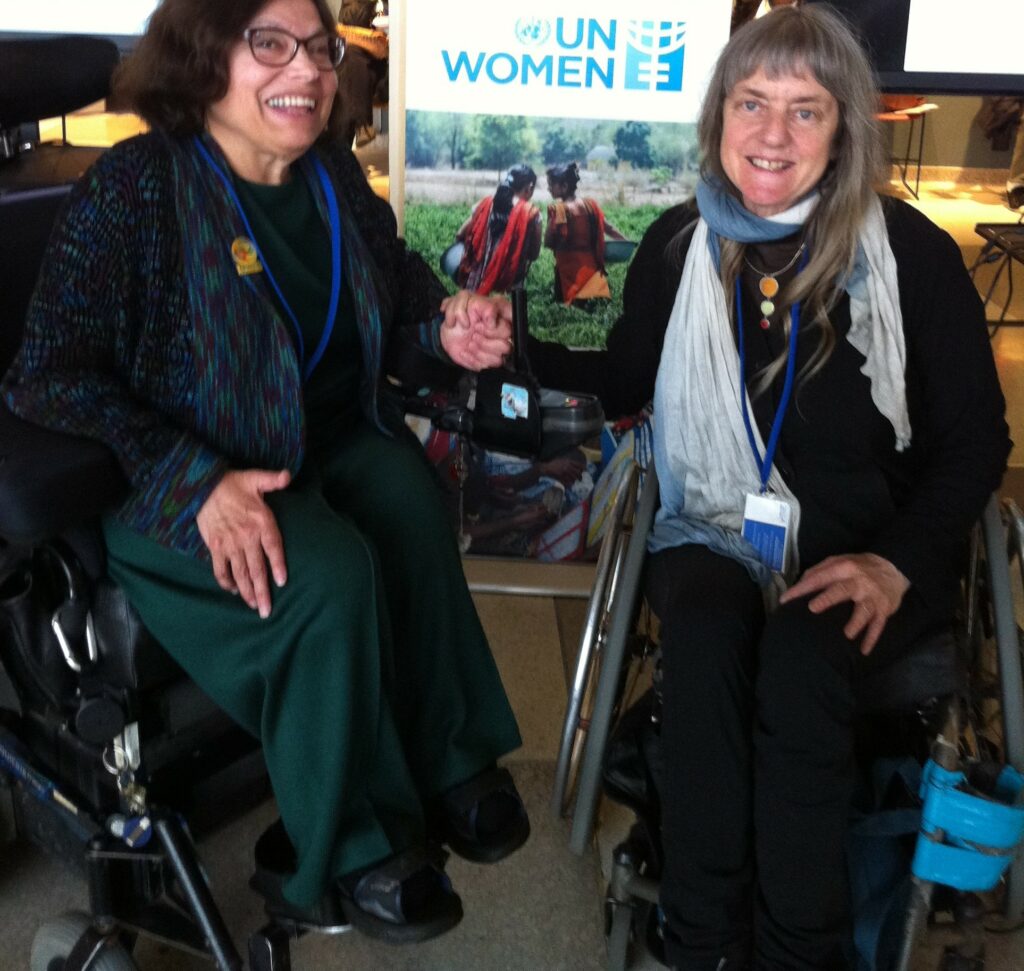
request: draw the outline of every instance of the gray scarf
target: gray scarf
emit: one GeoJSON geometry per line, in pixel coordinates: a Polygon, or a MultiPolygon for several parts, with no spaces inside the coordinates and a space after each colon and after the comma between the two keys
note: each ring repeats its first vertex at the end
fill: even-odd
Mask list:
{"type": "MultiPolygon", "coordinates": [[[[747,438],[740,403],[744,398],[737,348],[718,271],[716,223],[729,222],[730,237],[748,241],[785,237],[803,224],[817,201],[813,196],[769,220],[759,219],[723,197],[718,186],[704,184],[697,190],[701,215],[694,232],[665,338],[656,384],[654,449],[662,502],[648,546],[653,551],[696,542],[740,561],[761,586],[780,588],[800,571],[795,553],[800,517],[799,503],[773,465],[768,482],[769,491],[790,503],[793,556],[784,577],[774,577],[741,532],[745,495],[760,490],[758,471],[747,438]],[[750,231],[734,225],[746,213],[756,223],[750,231]]],[[[899,302],[895,260],[889,243],[880,202],[875,197],[862,226],[855,269],[846,287],[850,297],[851,326],[846,339],[866,358],[861,371],[870,379],[872,401],[893,426],[898,451],[910,444],[910,429],[905,390],[905,343],[899,302]]],[[[749,418],[759,450],[763,456],[765,447],[752,414],[749,418]]]]}

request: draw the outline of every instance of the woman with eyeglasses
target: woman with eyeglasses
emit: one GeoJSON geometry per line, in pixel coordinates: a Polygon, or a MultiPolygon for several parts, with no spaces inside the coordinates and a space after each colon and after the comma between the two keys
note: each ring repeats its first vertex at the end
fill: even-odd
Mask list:
{"type": "Polygon", "coordinates": [[[154,636],[211,697],[261,741],[281,817],[257,842],[254,884],[272,914],[322,928],[345,923],[390,942],[419,941],[450,929],[462,916],[461,902],[444,873],[442,844],[476,862],[498,861],[524,843],[530,827],[513,780],[495,761],[520,744],[519,733],[464,579],[456,546],[430,471],[385,389],[389,355],[401,341],[470,370],[499,365],[511,342],[508,304],[461,292],[450,299],[426,265],[398,239],[391,209],[373,195],[349,149],[329,142],[342,44],[324,0],[164,0],[113,84],[116,97],[150,122],[152,132],[113,147],[79,183],[52,241],[26,325],[24,345],[3,386],[13,411],[38,424],[99,439],[115,452],[131,486],[128,498],[103,521],[110,570],[154,636]]]}

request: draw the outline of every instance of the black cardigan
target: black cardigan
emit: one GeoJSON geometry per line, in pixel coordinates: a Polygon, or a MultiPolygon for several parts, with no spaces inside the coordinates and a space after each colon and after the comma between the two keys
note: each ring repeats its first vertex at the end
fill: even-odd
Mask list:
{"type": "MultiPolygon", "coordinates": [[[[948,602],[958,576],[964,538],[1000,481],[1010,447],[1003,400],[988,339],[983,307],[953,239],[906,203],[883,198],[887,229],[896,261],[907,353],[907,393],[913,441],[904,453],[895,452],[893,429],[871,404],[869,381],[859,372],[863,359],[844,338],[849,324],[848,300],[841,301],[831,316],[839,338],[826,367],[798,388],[784,420],[777,466],[801,504],[800,555],[805,568],[829,555],[873,551],[894,563],[927,600],[948,602]]],[[[667,210],[647,231],[629,267],[623,295],[624,313],[609,332],[606,351],[572,351],[554,344],[531,341],[530,358],[542,385],[598,394],[609,418],[634,413],[652,399],[664,336],[681,277],[685,246],[677,261],[666,256],[666,246],[697,216],[692,202],[667,210]]],[[[757,311],[748,309],[745,333],[752,336],[748,377],[767,359],[756,355],[766,345],[750,332],[757,311]]],[[[755,414],[764,434],[774,411],[771,393],[754,400],[755,414]]],[[[814,345],[802,339],[798,364],[814,345]]]]}

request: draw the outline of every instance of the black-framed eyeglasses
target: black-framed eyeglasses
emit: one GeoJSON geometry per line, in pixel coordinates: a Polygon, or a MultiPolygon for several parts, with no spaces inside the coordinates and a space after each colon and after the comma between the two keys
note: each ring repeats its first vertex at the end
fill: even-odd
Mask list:
{"type": "Polygon", "coordinates": [[[288,31],[278,28],[257,28],[247,28],[243,34],[256,61],[267,66],[282,67],[294,60],[300,46],[305,47],[308,57],[320,71],[332,70],[340,64],[345,50],[344,40],[339,36],[323,32],[304,39],[297,38],[288,31]]]}

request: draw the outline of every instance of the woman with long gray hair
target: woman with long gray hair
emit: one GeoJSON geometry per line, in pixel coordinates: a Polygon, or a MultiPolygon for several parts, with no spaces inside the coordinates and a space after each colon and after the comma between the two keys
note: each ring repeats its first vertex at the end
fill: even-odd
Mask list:
{"type": "Polygon", "coordinates": [[[999,484],[1010,445],[982,307],[953,240],[907,204],[875,194],[883,157],[873,119],[877,95],[867,57],[843,20],[822,5],[779,9],[735,32],[717,62],[699,120],[702,173],[695,200],[667,211],[649,228],[633,260],[624,289],[624,310],[603,351],[578,354],[535,342],[529,353],[543,384],[599,393],[609,416],[632,413],[652,397],[661,504],[649,542],[647,595],[660,620],[664,678],[661,801],[665,860],[661,896],[668,958],[675,969],[835,969],[847,967],[843,946],[851,923],[843,850],[853,779],[852,721],[857,682],[951,622],[962,545],[988,497],[999,484]]]}

